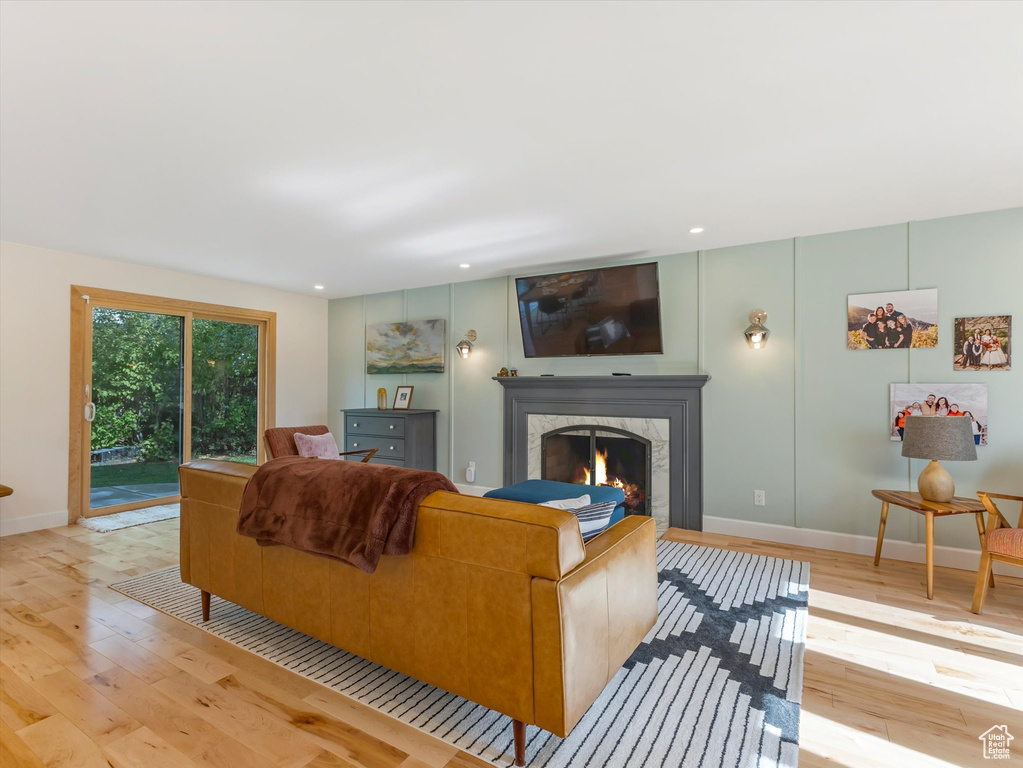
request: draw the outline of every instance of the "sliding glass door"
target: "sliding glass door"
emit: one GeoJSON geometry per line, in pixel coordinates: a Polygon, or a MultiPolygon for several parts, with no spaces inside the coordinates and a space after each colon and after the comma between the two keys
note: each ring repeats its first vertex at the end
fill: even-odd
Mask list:
{"type": "Polygon", "coordinates": [[[94,410],[91,424],[90,457],[91,480],[89,514],[97,514],[104,508],[143,502],[161,502],[179,494],[177,468],[183,458],[184,339],[184,317],[103,307],[92,307],[92,381],[94,410]]]}
{"type": "Polygon", "coordinates": [[[217,459],[255,464],[263,460],[262,431],[273,425],[275,317],[273,313],[76,287],[72,287],[72,334],[69,487],[69,520],[174,502],[179,500],[178,465],[193,459],[217,459]]]}
{"type": "Polygon", "coordinates": [[[258,329],[256,325],[198,318],[192,320],[192,367],[191,458],[196,459],[213,458],[254,464],[257,460],[258,430],[258,329]]]}

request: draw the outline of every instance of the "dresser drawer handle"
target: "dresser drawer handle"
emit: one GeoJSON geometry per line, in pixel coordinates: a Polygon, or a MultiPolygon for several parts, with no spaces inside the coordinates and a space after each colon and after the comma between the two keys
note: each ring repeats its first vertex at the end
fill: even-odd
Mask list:
{"type": "Polygon", "coordinates": [[[389,445],[389,450],[395,450],[395,446],[391,445],[390,447],[389,445]]]}
{"type": "Polygon", "coordinates": [[[356,428],[360,425],[356,422],[353,422],[353,427],[357,427],[356,428]]]}
{"type": "Polygon", "coordinates": [[[358,447],[359,444],[357,442],[353,442],[353,447],[358,447]]]}
{"type": "Polygon", "coordinates": [[[395,428],[395,426],[393,425],[389,425],[389,429],[392,430],[396,429],[395,428]]]}

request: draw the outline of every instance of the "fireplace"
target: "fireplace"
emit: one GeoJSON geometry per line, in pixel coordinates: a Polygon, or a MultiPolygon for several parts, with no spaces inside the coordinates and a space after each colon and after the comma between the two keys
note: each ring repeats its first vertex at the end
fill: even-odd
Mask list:
{"type": "Polygon", "coordinates": [[[541,479],[587,485],[619,487],[625,492],[625,514],[651,515],[651,441],[643,436],[621,429],[605,426],[583,424],[550,430],[541,436],[541,479]]]}
{"type": "Polygon", "coordinates": [[[586,484],[623,484],[632,513],[653,516],[660,534],[669,526],[702,530],[702,497],[701,390],[710,378],[704,374],[678,375],[501,377],[495,380],[504,388],[505,486],[527,479],[547,479],[579,483],[581,496],[586,484]]]}

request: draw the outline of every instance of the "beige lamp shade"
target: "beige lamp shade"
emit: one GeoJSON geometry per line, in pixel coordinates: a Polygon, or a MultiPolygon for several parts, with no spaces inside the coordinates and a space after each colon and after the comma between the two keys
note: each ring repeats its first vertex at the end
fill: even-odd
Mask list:
{"type": "Polygon", "coordinates": [[[910,416],[906,418],[902,448],[902,456],[912,458],[943,461],[970,461],[978,459],[969,417],[910,416]]]}

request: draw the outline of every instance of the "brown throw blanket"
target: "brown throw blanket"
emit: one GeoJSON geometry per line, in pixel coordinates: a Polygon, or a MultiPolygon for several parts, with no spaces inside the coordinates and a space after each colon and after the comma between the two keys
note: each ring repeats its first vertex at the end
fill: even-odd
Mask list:
{"type": "Polygon", "coordinates": [[[260,545],[283,544],[303,551],[347,562],[368,573],[373,573],[382,554],[405,555],[412,550],[418,506],[425,497],[437,490],[458,491],[447,478],[436,472],[351,462],[291,457],[282,457],[263,464],[247,482],[241,505],[237,532],[256,539],[260,545]]]}

